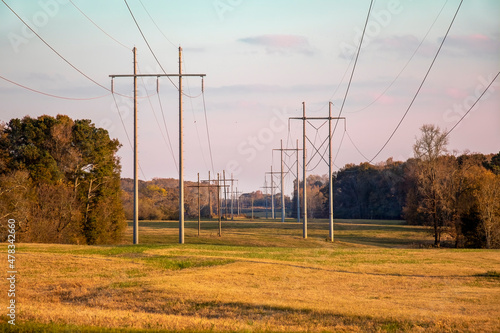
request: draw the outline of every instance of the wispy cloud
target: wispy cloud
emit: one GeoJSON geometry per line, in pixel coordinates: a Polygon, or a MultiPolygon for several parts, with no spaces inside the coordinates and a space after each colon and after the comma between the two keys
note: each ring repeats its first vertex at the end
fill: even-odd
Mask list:
{"type": "MultiPolygon", "coordinates": [[[[444,44],[442,52],[451,56],[476,55],[492,55],[496,56],[500,50],[500,38],[496,35],[489,36],[482,34],[473,34],[469,35],[452,35],[448,36],[444,44]]],[[[391,36],[375,39],[371,42],[376,48],[378,52],[383,52],[387,54],[407,55],[412,53],[418,46],[418,55],[428,57],[433,56],[436,52],[444,37],[440,37],[432,41],[425,40],[421,45],[419,39],[413,35],[402,35],[400,36],[391,36]]]]}
{"type": "Polygon", "coordinates": [[[435,52],[435,46],[431,43],[426,41],[422,42],[414,35],[402,35],[400,36],[394,35],[390,36],[376,39],[372,42],[377,49],[379,51],[404,55],[412,54],[418,47],[418,54],[422,56],[432,56],[435,52]]]}
{"type": "Polygon", "coordinates": [[[281,53],[283,54],[298,53],[306,55],[312,55],[314,52],[307,38],[303,36],[297,35],[287,35],[270,34],[266,35],[262,35],[251,37],[242,38],[237,41],[249,44],[264,47],[268,53],[281,53]]]}
{"type": "MultiPolygon", "coordinates": [[[[444,44],[452,48],[460,54],[479,54],[498,55],[500,48],[500,42],[497,36],[492,37],[482,34],[473,34],[469,35],[449,36],[444,44]]],[[[442,38],[438,41],[441,42],[442,38]]]]}

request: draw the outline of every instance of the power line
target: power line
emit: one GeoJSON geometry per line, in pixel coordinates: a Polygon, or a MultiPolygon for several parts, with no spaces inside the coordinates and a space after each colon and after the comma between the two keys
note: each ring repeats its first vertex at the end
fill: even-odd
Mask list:
{"type": "Polygon", "coordinates": [[[339,170],[340,168],[336,165],[335,164],[335,162],[339,155],[340,150],[342,146],[344,138],[346,133],[346,129],[345,129],[342,136],[339,146],[335,155],[335,157],[332,163],[338,168],[339,170]]]}
{"type": "Polygon", "coordinates": [[[500,73],[499,71],[490,83],[485,89],[483,92],[477,99],[469,109],[460,119],[446,134],[445,136],[448,136],[460,123],[474,107],[479,101],[493,83],[499,75],[500,73]]]}
{"type": "MultiPolygon", "coordinates": [[[[143,39],[148,47],[148,48],[156,61],[160,67],[164,74],[167,74],[165,70],[159,61],[157,57],[149,43],[135,17],[129,5],[128,4],[127,0],[124,0],[125,3],[143,39]]],[[[167,76],[168,79],[174,87],[179,91],[179,87],[167,76]]],[[[200,96],[200,95],[196,96],[192,96],[182,92],[183,95],[189,98],[196,98],[200,96]]]]}
{"type": "Polygon", "coordinates": [[[418,95],[428,76],[436,60],[445,41],[449,33],[463,2],[463,0],[461,0],[459,5],[457,9],[442,41],[422,81],[403,116],[387,140],[381,148],[369,162],[371,163],[382,151],[387,145],[394,135],[400,126],[412,106],[418,95]]]}
{"type": "MultiPolygon", "coordinates": [[[[340,81],[337,85],[334,91],[331,96],[330,95],[329,101],[333,101],[332,100],[336,94],[343,82],[352,63],[355,57],[355,54],[353,54],[348,64],[340,81]]],[[[318,112],[324,109],[327,104],[323,104],[323,106],[311,112],[318,112]]]]}
{"type": "MultiPolygon", "coordinates": [[[[155,111],[150,98],[148,94],[148,99],[150,107],[153,113],[155,120],[160,131],[160,133],[165,143],[170,149],[171,154],[174,161],[174,166],[176,167],[177,173],[178,171],[177,162],[174,155],[169,135],[168,129],[166,125],[163,109],[161,105],[161,100],[160,102],[160,106],[163,117],[165,129],[167,135],[167,139],[166,139],[163,131],[159,122],[155,111]]],[[[141,79],[142,83],[145,88],[147,94],[147,89],[144,81],[144,77],[141,77],[141,79]]],[[[138,71],[140,74],[139,64],[138,66],[138,71]]],[[[158,89],[157,91],[157,95],[159,96],[158,89]]]]}
{"type": "Polygon", "coordinates": [[[26,86],[13,81],[4,77],[0,75],[0,78],[10,83],[30,91],[47,96],[60,99],[69,100],[74,100],[78,101],[87,100],[93,100],[102,98],[111,95],[109,94],[94,97],[82,98],[66,97],[52,94],[40,91],[26,86]]]}
{"type": "Polygon", "coordinates": [[[364,159],[370,163],[372,162],[360,151],[360,150],[354,142],[348,132],[346,130],[345,134],[346,133],[350,141],[361,156],[363,156],[364,159]]]}
{"type": "Polygon", "coordinates": [[[210,160],[211,160],[212,172],[216,173],[215,172],[214,170],[213,157],[212,152],[210,135],[208,122],[206,105],[204,89],[202,89],[202,94],[203,106],[204,110],[205,124],[207,135],[209,148],[210,160]]]}
{"type": "Polygon", "coordinates": [[[177,48],[177,45],[172,42],[162,31],[156,23],[154,19],[152,17],[149,12],[144,5],[141,0],[139,0],[139,1],[143,8],[146,12],[151,20],[158,30],[163,36],[166,40],[176,48],[177,48]]]}
{"type": "Polygon", "coordinates": [[[448,2],[448,0],[446,0],[438,14],[431,25],[427,31],[427,32],[405,65],[393,80],[380,95],[376,98],[369,104],[362,108],[356,111],[352,111],[349,113],[354,113],[362,111],[366,109],[372,105],[382,97],[392,86],[401,75],[403,72],[405,70],[420,48],[435,24],[437,20],[441,14],[444,8],[448,2]]]}
{"type": "MultiPolygon", "coordinates": [[[[163,74],[167,74],[165,70],[159,61],[156,55],[152,49],[150,45],[138,23],[131,9],[128,4],[127,0],[124,0],[125,3],[142,37],[151,53],[163,72],[165,73],[163,74]]],[[[176,89],[179,89],[171,79],[167,76],[168,79],[171,83],[176,89]]]]}
{"type": "Polygon", "coordinates": [[[120,118],[122,126],[123,126],[126,136],[131,147],[132,149],[132,143],[128,134],[128,132],[124,123],[124,121],[121,115],[114,93],[112,95],[114,101],[115,107],[116,105],[117,112],[120,118]]]}
{"type": "MultiPolygon", "coordinates": [[[[445,136],[448,136],[460,123],[469,113],[480,100],[500,74],[500,72],[499,71],[496,75],[481,94],[472,105],[468,110],[451,129],[447,132],[445,136]]],[[[373,160],[369,160],[360,150],[353,140],[352,139],[348,132],[346,130],[345,134],[346,133],[350,141],[358,152],[370,165],[373,160]]],[[[342,137],[341,144],[342,146],[342,141],[343,139],[342,137]]],[[[340,150],[340,145],[339,148],[340,150]]]]}
{"type": "MultiPolygon", "coordinates": [[[[339,84],[337,86],[330,98],[331,101],[336,94],[341,85],[344,80],[347,73],[350,67],[355,55],[353,54],[349,63],[345,70],[341,80],[339,84]]],[[[324,107],[323,105],[323,107],[322,110],[324,107]]]]}
{"type": "Polygon", "coordinates": [[[102,32],[117,43],[122,46],[128,50],[130,50],[130,47],[122,43],[113,37],[104,30],[87,15],[71,0],[68,1],[86,18],[96,27],[102,32]]]}
{"type": "MultiPolygon", "coordinates": [[[[136,25],[148,47],[156,61],[159,65],[163,72],[166,74],[166,72],[160,63],[158,59],[150,46],[150,45],[142,31],[132,11],[127,2],[127,0],[124,0],[131,15],[136,25]]],[[[143,8],[155,26],[158,30],[168,42],[177,48],[177,46],[172,42],[168,38],[161,30],[144,5],[141,0],[139,0],[140,3],[143,8]]],[[[199,95],[195,96],[182,92],[183,95],[189,98],[195,98],[200,97],[201,93],[199,95]]],[[[178,88],[172,80],[168,77],[167,77],[177,90],[178,88]]],[[[183,58],[183,62],[185,62],[184,57],[183,58]]],[[[188,89],[189,91],[189,86],[188,89]]]]}
{"type": "Polygon", "coordinates": [[[160,94],[158,92],[157,97],[158,95],[158,100],[162,114],[164,124],[168,140],[169,148],[173,159],[175,163],[176,170],[178,173],[178,168],[177,163],[174,152],[173,153],[173,148],[171,144],[171,140],[170,139],[169,134],[166,123],[163,106],[162,105],[160,94]]]}
{"type": "MultiPolygon", "coordinates": [[[[121,123],[127,138],[130,146],[133,151],[132,141],[131,143],[131,141],[128,132],[124,123],[123,117],[122,117],[119,109],[118,104],[116,100],[115,95],[114,93],[110,94],[112,95],[114,101],[115,107],[116,105],[117,112],[121,121],[121,123]]],[[[143,171],[142,167],[139,162],[139,168],[145,180],[146,179],[147,179],[143,171]]]]}
{"type": "Polygon", "coordinates": [[[75,70],[85,77],[86,78],[98,86],[108,91],[110,91],[111,90],[107,88],[93,79],[83,72],[70,62],[58,52],[47,42],[28,24],[3,0],[1,0],[4,4],[22,23],[34,34],[48,47],[64,61],[75,70]]]}
{"type": "MultiPolygon", "coordinates": [[[[356,67],[365,33],[371,11],[373,4],[373,0],[371,0],[370,5],[365,22],[358,49],[356,55],[355,60],[346,91],[339,114],[332,133],[329,133],[329,138],[333,137],[337,127],[338,123],[341,118],[341,116],[343,109],[349,90],[356,67]]],[[[324,161],[324,156],[329,146],[325,147],[325,151],[322,155],[319,150],[326,141],[325,139],[321,145],[319,149],[316,149],[313,143],[313,146],[316,150],[311,158],[308,163],[311,162],[313,157],[318,153],[321,157],[318,162],[313,168],[307,171],[313,171],[320,163],[323,158],[324,161]]],[[[312,143],[312,142],[306,137],[308,141],[312,143]]],[[[338,88],[338,86],[334,93],[335,94],[338,88]]],[[[348,65],[346,72],[349,67],[348,65]]],[[[352,63],[352,57],[351,60],[352,63]]],[[[345,72],[344,75],[345,78],[345,72]]]]}
{"type": "MultiPolygon", "coordinates": [[[[194,110],[193,101],[192,97],[189,100],[190,102],[192,114],[194,121],[194,125],[197,136],[197,138],[199,143],[199,147],[201,152],[202,158],[206,168],[208,169],[208,164],[207,166],[205,155],[202,146],[201,138],[198,129],[197,122],[194,110]]],[[[189,79],[186,79],[187,88],[189,93],[190,94],[191,94],[190,90],[189,79]]],[[[188,71],[185,60],[183,55],[184,70],[188,71]]],[[[200,94],[201,96],[201,91],[200,94]]]]}
{"type": "MultiPolygon", "coordinates": [[[[340,109],[339,116],[337,117],[340,117],[343,111],[343,109],[350,87],[352,80],[356,67],[359,56],[363,41],[365,33],[372,7],[373,3],[373,0],[371,0],[365,23],[361,37],[355,60],[351,74],[342,104],[340,109]]],[[[337,119],[332,135],[335,133],[339,120],[340,119],[337,119]]]]}

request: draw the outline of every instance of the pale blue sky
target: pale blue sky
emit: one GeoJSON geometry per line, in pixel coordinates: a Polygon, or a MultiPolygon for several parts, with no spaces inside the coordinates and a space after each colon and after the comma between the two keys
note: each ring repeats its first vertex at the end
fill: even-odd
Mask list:
{"type": "MultiPolygon", "coordinates": [[[[206,74],[206,100],[215,171],[232,168],[243,190],[250,191],[262,186],[264,175],[273,162],[275,170],[279,168],[279,155],[272,156],[272,148],[279,148],[280,138],[290,146],[301,137],[301,123],[293,120],[288,133],[287,116],[301,117],[303,100],[310,116],[327,116],[329,99],[334,103],[333,113],[338,115],[352,67],[350,52],[356,48],[370,2],[366,0],[280,1],[221,0],[193,1],[141,1],[162,31],[157,29],[138,0],[127,0],[161,64],[169,72],[177,72],[177,45],[184,47],[185,72],[206,74]]],[[[403,115],[430,64],[459,4],[458,0],[439,1],[377,0],[374,5],[350,90],[342,115],[347,117],[347,132],[364,155],[371,159],[382,146],[403,115]],[[428,32],[415,56],[408,62],[414,51],[428,32]]],[[[450,130],[491,77],[500,71],[500,2],[492,0],[465,0],[437,60],[413,106],[393,139],[373,163],[392,158],[405,161],[412,153],[412,146],[422,124],[431,123],[450,130]]],[[[140,71],[146,73],[161,72],[135,25],[124,2],[120,0],[94,1],[72,0],[75,4],[107,33],[124,45],[117,43],[89,22],[68,0],[21,1],[5,0],[22,18],[27,20],[52,47],[87,75],[106,87],[110,86],[108,74],[132,73],[132,47],[137,46],[140,71]]],[[[0,2],[0,75],[31,88],[57,95],[82,98],[103,95],[108,93],[79,74],[24,28],[22,23],[4,4],[0,2]]],[[[14,117],[67,114],[74,118],[90,118],[99,126],[106,127],[123,145],[120,151],[124,177],[132,176],[132,152],[111,96],[91,101],[69,101],[40,95],[0,80],[0,120],[7,121],[14,117]]],[[[498,79],[489,93],[450,135],[450,149],[489,153],[500,151],[500,87],[498,79]]],[[[139,104],[140,163],[146,177],[177,177],[175,164],[156,122],[155,114],[163,130],[163,121],[155,91],[156,79],[145,82],[152,99],[142,98],[139,104]]],[[[197,171],[205,178],[211,166],[208,150],[202,99],[185,99],[185,167],[187,180],[195,180],[197,171]]],[[[177,160],[178,117],[176,89],[165,79],[161,79],[160,93],[172,146],[177,160]]],[[[334,163],[339,166],[365,161],[346,136],[334,163]]],[[[132,112],[130,99],[117,97],[128,133],[132,135],[132,112]]],[[[125,95],[132,92],[132,79],[116,79],[115,90],[125,95]]],[[[183,87],[188,94],[199,95],[200,79],[190,78],[183,87]]],[[[327,136],[326,125],[315,136],[315,130],[308,126],[311,141],[320,142],[327,136]]],[[[343,125],[334,134],[333,151],[337,152],[343,132],[343,125]]],[[[321,163],[312,173],[325,174],[328,168],[321,163]]],[[[291,179],[285,192],[291,192],[291,179]]],[[[314,159],[309,167],[316,165],[318,160],[314,159]]]]}

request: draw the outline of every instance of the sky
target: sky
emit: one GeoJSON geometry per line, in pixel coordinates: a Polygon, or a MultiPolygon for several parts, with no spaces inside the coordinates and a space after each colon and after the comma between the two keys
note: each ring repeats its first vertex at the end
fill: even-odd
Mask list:
{"type": "MultiPolygon", "coordinates": [[[[367,0],[202,0],[105,0],[56,0],[22,1],[4,0],[0,5],[0,77],[0,121],[31,116],[66,114],[75,119],[89,119],[123,144],[120,150],[122,177],[133,177],[133,150],[129,139],[133,139],[133,78],[115,78],[114,83],[115,100],[110,92],[112,74],[130,74],[134,71],[132,47],[136,47],[139,72],[145,74],[178,73],[178,46],[183,48],[183,73],[206,74],[203,86],[199,77],[185,77],[183,81],[184,164],[185,180],[207,179],[209,171],[238,179],[238,189],[245,192],[259,190],[264,184],[266,172],[280,170],[280,143],[286,149],[302,148],[302,121],[288,118],[301,116],[304,101],[307,117],[328,117],[329,105],[332,101],[332,116],[346,118],[333,125],[332,147],[335,171],[347,164],[364,162],[381,163],[390,158],[403,161],[413,156],[412,148],[423,124],[432,124],[449,131],[476,101],[500,70],[500,2],[495,0],[464,0],[450,28],[460,0],[374,0],[363,36],[362,32],[371,2],[367,0]],[[5,4],[9,5],[49,46],[32,33],[5,4]],[[379,153],[407,110],[407,114],[386,147],[379,153]],[[44,95],[11,83],[49,94],[73,99],[62,99],[44,95]],[[127,3],[148,43],[149,48],[129,11],[127,3]],[[448,34],[434,62],[435,56],[449,28],[448,34]],[[364,42],[357,54],[362,34],[364,42]]],[[[138,79],[138,127],[140,179],[178,178],[179,124],[177,78],[151,78],[138,79]]],[[[461,152],[498,153],[500,149],[500,78],[497,78],[480,100],[449,136],[449,150],[461,152]]],[[[310,120],[306,127],[308,174],[327,175],[329,166],[319,156],[328,152],[320,145],[328,137],[328,124],[323,120],[310,120]]],[[[285,170],[295,170],[295,151],[286,151],[284,156],[285,170]]],[[[294,175],[289,171],[285,179],[285,194],[291,194],[294,175]]],[[[302,152],[298,158],[302,169],[302,152]]]]}

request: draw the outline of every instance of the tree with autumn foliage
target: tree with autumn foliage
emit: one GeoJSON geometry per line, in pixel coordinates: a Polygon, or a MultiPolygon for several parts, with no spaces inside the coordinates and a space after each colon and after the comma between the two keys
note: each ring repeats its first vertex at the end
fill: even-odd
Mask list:
{"type": "Polygon", "coordinates": [[[53,242],[94,244],[114,242],[119,240],[126,225],[121,202],[120,183],[120,163],[116,154],[120,146],[118,140],[110,139],[107,131],[92,124],[90,120],[73,120],[67,116],[59,115],[56,118],[44,115],[37,118],[26,117],[22,119],[14,119],[0,128],[0,203],[0,216],[18,220],[20,240],[34,242],[53,242]]]}

